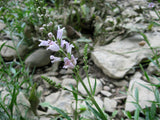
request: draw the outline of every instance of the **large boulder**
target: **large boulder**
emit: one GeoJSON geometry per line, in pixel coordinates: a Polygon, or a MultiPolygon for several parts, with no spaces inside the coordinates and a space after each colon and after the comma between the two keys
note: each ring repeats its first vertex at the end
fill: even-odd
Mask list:
{"type": "MultiPolygon", "coordinates": [[[[116,79],[120,79],[124,77],[130,69],[134,67],[135,65],[139,64],[142,60],[147,58],[152,55],[152,51],[151,51],[146,43],[142,47],[139,43],[143,40],[143,37],[139,35],[135,35],[133,36],[122,40],[116,41],[108,45],[99,47],[96,47],[92,53],[91,54],[92,59],[97,66],[101,68],[104,73],[110,77],[116,79]]],[[[160,41],[158,40],[160,37],[160,33],[154,32],[156,33],[147,33],[146,36],[148,37],[149,43],[150,43],[152,47],[159,47],[160,45],[160,41]]]]}
{"type": "Polygon", "coordinates": [[[35,51],[29,56],[27,58],[25,61],[25,64],[31,68],[36,67],[42,67],[48,65],[50,62],[50,58],[51,52],[45,49],[41,48],[39,49],[38,49],[35,51]]]}

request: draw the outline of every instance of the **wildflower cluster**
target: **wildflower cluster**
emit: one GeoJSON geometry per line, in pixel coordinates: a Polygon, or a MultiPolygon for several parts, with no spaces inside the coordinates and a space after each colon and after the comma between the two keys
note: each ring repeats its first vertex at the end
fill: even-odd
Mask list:
{"type": "Polygon", "coordinates": [[[72,53],[71,55],[72,49],[73,47],[74,49],[74,46],[68,42],[62,39],[63,32],[64,28],[60,29],[59,25],[58,27],[57,36],[56,40],[52,32],[49,32],[48,35],[49,39],[47,41],[45,40],[39,40],[40,42],[39,46],[46,46],[48,51],[49,50],[50,50],[54,52],[62,52],[65,57],[64,58],[53,56],[55,55],[51,55],[50,58],[52,63],[59,61],[62,61],[63,59],[64,63],[63,69],[64,68],[68,68],[73,69],[77,63],[77,57],[76,59],[72,53]]]}

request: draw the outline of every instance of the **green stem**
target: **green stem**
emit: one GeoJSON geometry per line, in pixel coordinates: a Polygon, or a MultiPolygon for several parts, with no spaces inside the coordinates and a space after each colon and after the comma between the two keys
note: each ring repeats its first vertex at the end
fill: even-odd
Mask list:
{"type": "Polygon", "coordinates": [[[81,83],[87,93],[88,94],[90,99],[95,106],[102,116],[101,115],[102,119],[103,120],[107,120],[107,118],[103,111],[102,110],[99,106],[94,98],[87,88],[79,74],[77,67],[76,67],[74,72],[78,79],[81,83]]]}
{"type": "Polygon", "coordinates": [[[155,12],[159,19],[160,21],[160,16],[156,9],[154,9],[155,12]]]}
{"type": "MultiPolygon", "coordinates": [[[[75,120],[77,120],[78,116],[78,94],[75,95],[77,95],[76,98],[77,96],[76,100],[76,104],[75,102],[76,105],[75,112],[75,120]]],[[[77,85],[76,89],[77,87],[76,92],[78,93],[78,80],[76,80],[76,87],[77,85]]]]}
{"type": "Polygon", "coordinates": [[[12,118],[10,114],[8,113],[7,109],[3,106],[1,102],[0,101],[0,105],[8,116],[10,120],[12,120],[12,118]]]}

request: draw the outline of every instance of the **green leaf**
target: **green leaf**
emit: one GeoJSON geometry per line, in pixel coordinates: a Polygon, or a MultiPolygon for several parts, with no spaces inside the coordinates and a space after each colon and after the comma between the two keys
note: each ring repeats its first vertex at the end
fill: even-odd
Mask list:
{"type": "Polygon", "coordinates": [[[137,108],[134,114],[134,120],[139,120],[139,116],[140,110],[137,108]]]}
{"type": "Polygon", "coordinates": [[[99,120],[101,120],[102,117],[101,116],[99,112],[94,108],[86,101],[85,102],[87,106],[93,113],[95,117],[99,120]]]}
{"type": "Polygon", "coordinates": [[[138,84],[152,92],[153,90],[145,85],[144,85],[140,83],[138,83],[138,84]]]}
{"type": "Polygon", "coordinates": [[[71,85],[71,87],[73,91],[72,93],[76,101],[78,101],[78,97],[76,89],[72,86],[74,85],[71,85]]]}
{"type": "Polygon", "coordinates": [[[147,80],[150,82],[150,79],[148,75],[144,69],[143,68],[141,64],[140,63],[140,67],[144,74],[147,80]]]}
{"type": "Polygon", "coordinates": [[[54,107],[50,105],[49,107],[53,109],[54,110],[55,110],[61,115],[68,120],[72,120],[71,119],[67,114],[68,113],[66,113],[62,110],[56,107],[54,107]]]}
{"type": "Polygon", "coordinates": [[[151,108],[150,113],[151,119],[154,119],[156,115],[156,106],[153,102],[151,108]]]}
{"type": "Polygon", "coordinates": [[[95,81],[92,93],[93,97],[95,94],[97,82],[95,77],[95,81]]]}
{"type": "Polygon", "coordinates": [[[132,119],[132,116],[130,112],[128,111],[123,111],[124,115],[129,119],[132,119]]]}
{"type": "Polygon", "coordinates": [[[44,102],[39,104],[43,107],[49,107],[50,105],[50,103],[46,102],[44,102]]]}
{"type": "Polygon", "coordinates": [[[135,90],[135,97],[137,104],[139,101],[139,92],[137,87],[135,90]]]}
{"type": "Polygon", "coordinates": [[[112,113],[112,118],[113,118],[117,115],[118,111],[117,110],[112,113]]]}

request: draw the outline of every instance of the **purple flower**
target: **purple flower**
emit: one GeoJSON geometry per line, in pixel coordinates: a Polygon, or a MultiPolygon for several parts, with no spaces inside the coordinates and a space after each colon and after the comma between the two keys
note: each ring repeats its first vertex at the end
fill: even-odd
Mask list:
{"type": "Polygon", "coordinates": [[[64,68],[68,68],[73,69],[77,63],[77,58],[75,58],[72,54],[71,59],[71,61],[69,58],[65,57],[64,59],[64,63],[65,63],[63,67],[64,68]]]}
{"type": "Polygon", "coordinates": [[[53,22],[50,22],[46,25],[48,26],[52,26],[53,24],[53,22]]]}
{"type": "Polygon", "coordinates": [[[52,32],[49,32],[48,35],[49,38],[52,38],[53,36],[52,32]]]}
{"type": "Polygon", "coordinates": [[[42,43],[39,44],[39,46],[49,46],[49,45],[48,41],[42,40],[38,40],[42,43]]]}
{"type": "Polygon", "coordinates": [[[44,27],[40,27],[39,29],[41,32],[44,31],[45,28],[44,27]]]}
{"type": "Polygon", "coordinates": [[[66,45],[66,49],[67,53],[70,53],[70,55],[73,47],[74,49],[74,47],[71,43],[70,45],[67,41],[66,45]]]}
{"type": "Polygon", "coordinates": [[[52,55],[50,56],[51,62],[52,63],[56,62],[61,61],[61,58],[60,57],[56,57],[52,55]]]}
{"type": "Polygon", "coordinates": [[[43,24],[43,27],[46,27],[46,24],[43,24]]]}
{"type": "Polygon", "coordinates": [[[152,2],[148,4],[149,9],[150,8],[154,8],[155,6],[156,5],[152,2]]]}
{"type": "Polygon", "coordinates": [[[51,46],[50,44],[49,47],[48,46],[47,50],[55,51],[59,51],[60,49],[57,43],[56,42],[52,42],[51,46]]]}
{"type": "Polygon", "coordinates": [[[58,40],[62,40],[62,37],[64,28],[60,29],[59,25],[58,27],[57,36],[57,40],[60,39],[58,40]]]}
{"type": "Polygon", "coordinates": [[[63,48],[65,44],[69,43],[64,40],[61,40],[61,48],[63,48]]]}

